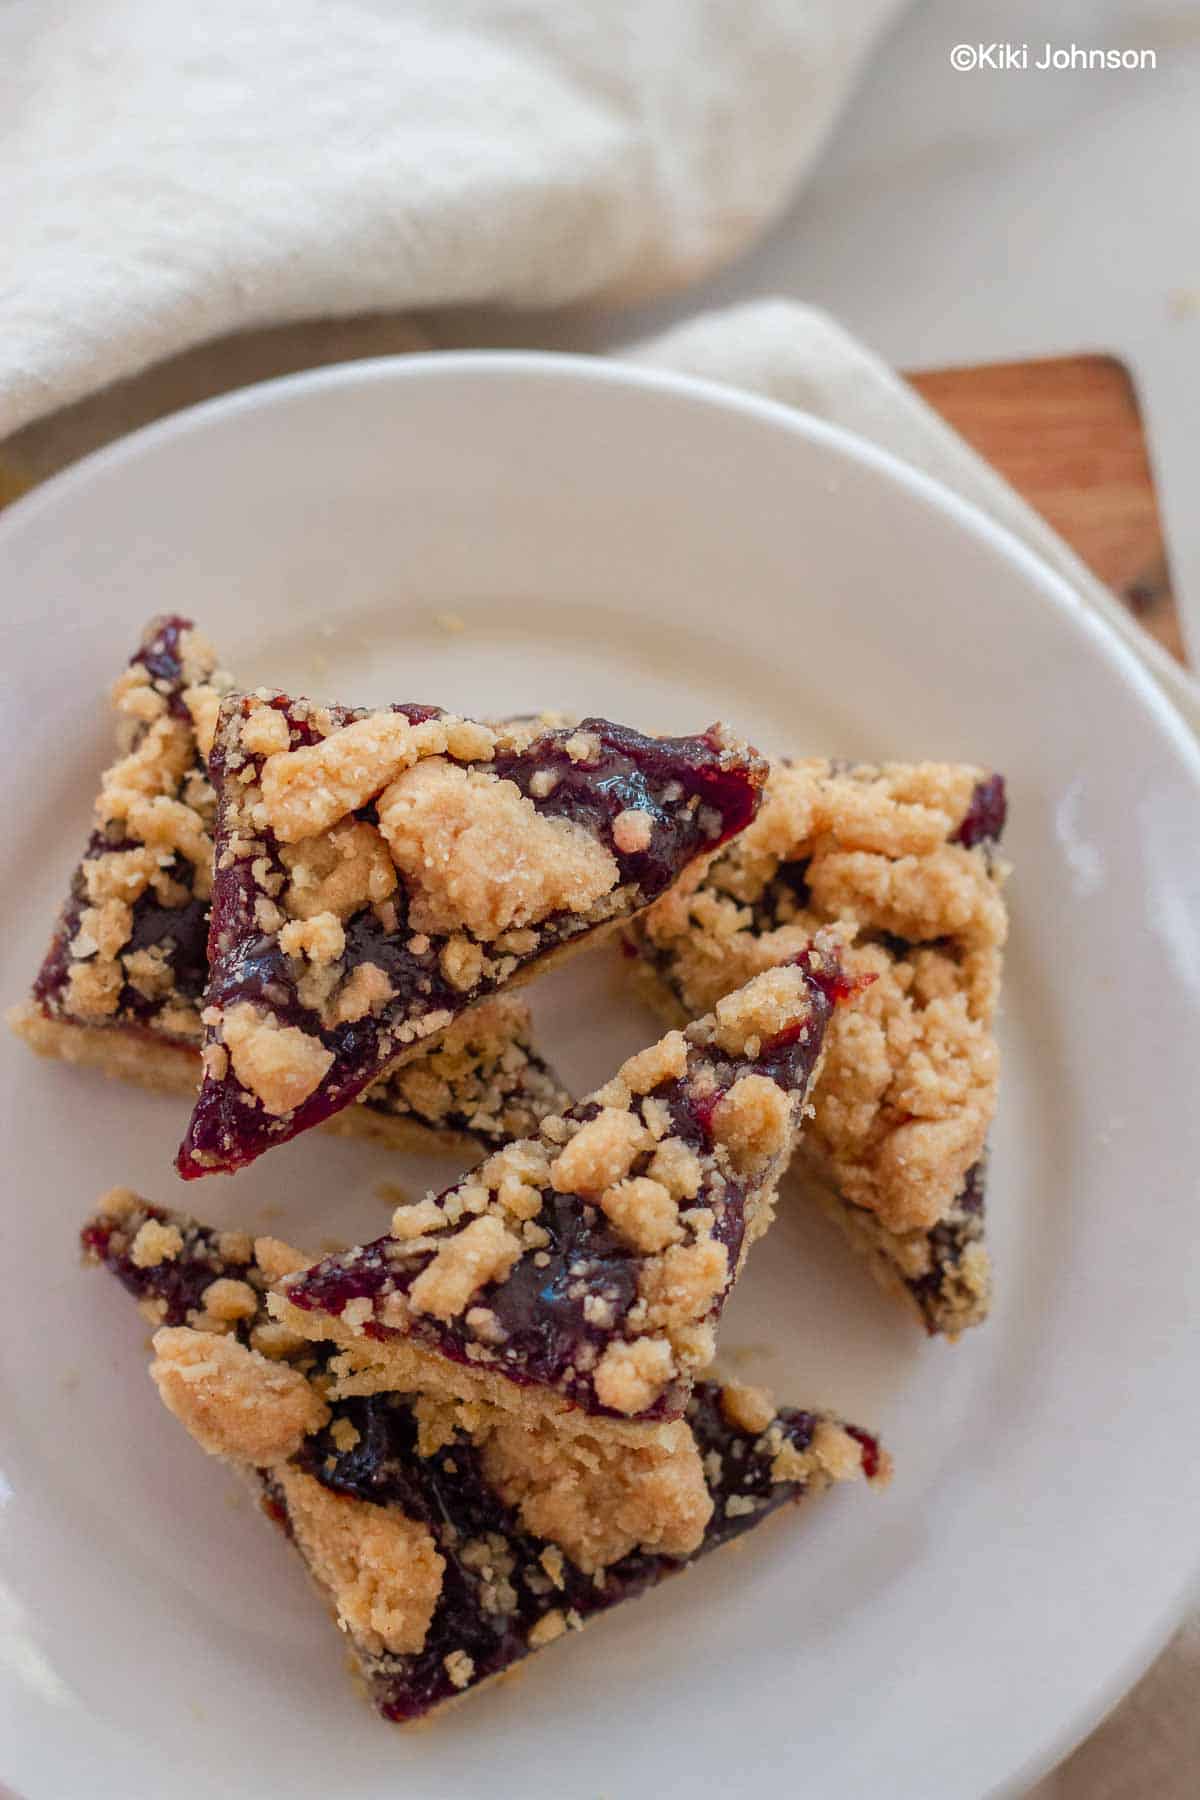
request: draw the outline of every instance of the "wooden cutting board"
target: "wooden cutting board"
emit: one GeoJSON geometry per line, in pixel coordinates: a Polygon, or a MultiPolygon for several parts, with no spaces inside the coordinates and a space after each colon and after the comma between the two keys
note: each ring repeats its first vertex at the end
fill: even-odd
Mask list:
{"type": "MultiPolygon", "coordinates": [[[[931,371],[910,376],[913,387],[993,465],[1069,541],[1086,564],[1126,603],[1142,624],[1182,662],[1185,655],[1141,414],[1129,371],[1113,357],[1091,355],[931,371]]],[[[250,382],[335,360],[432,347],[427,337],[408,320],[377,316],[360,319],[314,322],[253,332],[189,351],[33,426],[0,446],[0,504],[92,449],[171,411],[250,382]]]]}
{"type": "Polygon", "coordinates": [[[1148,448],[1136,391],[1128,370],[1114,357],[1093,355],[918,373],[908,378],[917,391],[1038,510],[1139,620],[1179,661],[1187,660],[1169,568],[1148,448]]]}

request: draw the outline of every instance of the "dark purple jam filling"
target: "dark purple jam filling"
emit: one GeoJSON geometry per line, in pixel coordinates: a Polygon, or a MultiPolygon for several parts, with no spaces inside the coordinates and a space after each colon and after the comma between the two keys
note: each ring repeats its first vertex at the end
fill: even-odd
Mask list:
{"type": "Polygon", "coordinates": [[[928,1234],[932,1266],[927,1273],[907,1283],[925,1316],[928,1330],[932,1333],[939,1329],[939,1311],[947,1281],[951,1280],[969,1244],[980,1241],[984,1233],[986,1174],[986,1158],[981,1158],[965,1175],[963,1186],[946,1216],[928,1234]]]}
{"type": "Polygon", "coordinates": [[[194,621],[178,615],[168,615],[158,621],[156,631],[130,660],[130,667],[143,665],[165,696],[171,715],[191,725],[191,716],[181,695],[187,683],[182,666],[181,637],[194,629],[194,621]]]}
{"type": "MultiPolygon", "coordinates": [[[[446,1561],[443,1589],[423,1650],[415,1655],[385,1654],[372,1660],[370,1675],[375,1702],[384,1716],[397,1721],[413,1720],[459,1692],[446,1670],[446,1658],[463,1651],[473,1660],[472,1687],[514,1664],[529,1653],[528,1634],[554,1608],[583,1621],[641,1593],[713,1549],[742,1534],[779,1507],[802,1497],[802,1482],[771,1482],[772,1451],[758,1448],[759,1438],[729,1426],[721,1410],[715,1383],[697,1385],[688,1412],[716,1507],[699,1549],[682,1559],[633,1552],[593,1579],[563,1557],[561,1587],[553,1585],[540,1559],[546,1543],[523,1532],[515,1514],[485,1485],[477,1449],[463,1436],[426,1459],[416,1455],[416,1426],[408,1405],[397,1395],[335,1402],[335,1418],[347,1418],[360,1434],[352,1450],[338,1452],[329,1429],[306,1442],[296,1462],[331,1490],[379,1505],[393,1505],[430,1528],[446,1561]],[[500,1590],[463,1554],[469,1544],[495,1539],[505,1573],[500,1590]],[[728,1517],[725,1503],[735,1497],[755,1504],[728,1517]]],[[[816,1421],[810,1413],[786,1408],[777,1416],[785,1438],[800,1453],[809,1447],[816,1421]]],[[[866,1454],[874,1440],[856,1432],[866,1454]]]]}
{"type": "Polygon", "coordinates": [[[993,774],[976,785],[966,815],[951,840],[971,849],[981,843],[997,842],[1001,836],[1007,819],[1007,802],[1005,778],[999,774],[993,774]]]}
{"type": "Polygon", "coordinates": [[[647,900],[657,897],[675,880],[682,866],[700,851],[715,848],[744,829],[755,816],[765,772],[743,763],[723,767],[720,747],[711,732],[700,737],[648,738],[626,727],[590,717],[574,730],[550,732],[526,751],[502,754],[487,766],[531,798],[528,785],[536,771],[548,770],[558,777],[550,796],[532,800],[542,814],[570,819],[607,843],[620,864],[622,881],[638,884],[647,900]],[[617,851],[610,838],[614,819],[627,808],[646,812],[652,820],[652,842],[646,851],[632,854],[617,851]],[[598,739],[600,754],[586,762],[573,762],[564,745],[580,733],[598,739]],[[695,798],[700,803],[694,812],[679,817],[680,801],[695,798]]]}
{"type": "MultiPolygon", "coordinates": [[[[122,953],[157,946],[162,952],[171,974],[171,986],[162,997],[151,999],[126,982],[108,1024],[152,1027],[163,1009],[181,1000],[199,1004],[207,977],[207,902],[190,899],[178,908],[163,907],[149,888],[133,904],[133,933],[122,953]]],[[[33,986],[33,996],[50,1016],[71,1017],[64,997],[73,962],[68,949],[88,902],[83,867],[106,853],[135,847],[115,823],[91,834],[48,952],[33,986]]],[[[191,726],[191,717],[181,696],[186,683],[181,661],[180,638],[193,627],[191,620],[173,615],[160,621],[155,632],[130,660],[129,667],[144,666],[165,697],[170,714],[191,726]]],[[[194,868],[185,858],[175,855],[164,870],[171,880],[191,890],[194,868]]],[[[197,751],[197,768],[204,768],[197,751]]]]}
{"type": "Polygon", "coordinates": [[[948,946],[951,940],[941,939],[928,940],[922,944],[918,942],[884,930],[867,930],[860,934],[860,941],[870,942],[884,949],[888,956],[897,961],[904,961],[911,957],[918,948],[926,948],[948,946]]]}
{"type": "Polygon", "coordinates": [[[880,1447],[878,1439],[873,1435],[856,1426],[848,1425],[845,1431],[859,1444],[862,1451],[862,1465],[864,1477],[869,1481],[874,1479],[880,1469],[880,1447]]]}
{"type": "MultiPolygon", "coordinates": [[[[369,1673],[376,1705],[396,1722],[414,1719],[461,1691],[450,1679],[445,1658],[460,1650],[473,1658],[472,1687],[527,1656],[529,1630],[554,1608],[580,1622],[642,1592],[747,1530],[782,1506],[803,1497],[804,1482],[772,1482],[771,1467],[776,1447],[730,1425],[721,1408],[716,1383],[698,1383],[686,1409],[716,1506],[699,1548],[685,1559],[632,1553],[595,1578],[562,1557],[561,1586],[555,1586],[540,1559],[546,1543],[523,1532],[515,1515],[485,1483],[476,1446],[462,1433],[428,1459],[417,1455],[415,1420],[405,1397],[385,1394],[335,1401],[327,1428],[306,1440],[294,1461],[331,1491],[377,1505],[392,1505],[429,1527],[446,1561],[442,1593],[422,1652],[371,1657],[369,1673]],[[489,1538],[503,1567],[499,1584],[468,1548],[489,1538]],[[344,1418],[356,1428],[357,1440],[349,1450],[338,1450],[332,1430],[344,1418]],[[738,1502],[731,1517],[726,1510],[731,1498],[738,1502]]],[[[163,1324],[180,1325],[202,1308],[205,1289],[221,1275],[247,1279],[254,1271],[221,1255],[218,1234],[179,1214],[145,1204],[130,1220],[93,1219],[80,1234],[86,1255],[105,1264],[135,1299],[165,1301],[163,1324]],[[129,1256],[136,1229],[147,1218],[176,1225],[185,1241],[177,1256],[151,1267],[138,1267],[129,1256]]],[[[783,1408],[776,1417],[784,1438],[800,1454],[809,1447],[817,1420],[808,1412],[783,1408]]],[[[284,1530],[291,1531],[282,1495],[264,1475],[264,1509],[284,1530]]],[[[879,1467],[878,1442],[866,1432],[847,1427],[863,1448],[864,1472],[870,1477],[879,1467]]],[[[244,1344],[261,1311],[234,1328],[244,1344]]]]}
{"type": "Polygon", "coordinates": [[[964,1180],[964,1186],[955,1200],[953,1212],[982,1219],[985,1207],[986,1171],[987,1165],[985,1156],[969,1168],[964,1180]]]}
{"type": "MultiPolygon", "coordinates": [[[[490,1369],[521,1385],[551,1386],[591,1412],[605,1412],[596,1398],[590,1372],[637,1298],[638,1260],[612,1231],[600,1209],[546,1189],[538,1221],[550,1235],[543,1266],[526,1254],[505,1283],[481,1291],[477,1302],[491,1309],[507,1336],[490,1369]],[[613,1325],[601,1328],[585,1317],[584,1301],[592,1297],[610,1302],[613,1325]]],[[[404,1267],[389,1258],[394,1241],[387,1237],[365,1247],[352,1261],[332,1260],[317,1266],[288,1296],[301,1310],[322,1310],[339,1317],[351,1300],[364,1296],[374,1300],[385,1290],[406,1291],[430,1259],[427,1254],[404,1267]]],[[[468,1348],[477,1341],[460,1318],[446,1322],[417,1315],[407,1332],[413,1341],[457,1363],[469,1363],[468,1348]]],[[[644,1417],[676,1416],[682,1408],[682,1395],[669,1390],[644,1417]]],[[[383,1326],[367,1322],[366,1332],[381,1337],[396,1335],[383,1326]]],[[[735,1200],[726,1206],[726,1217],[741,1211],[735,1200]]]]}
{"type": "MultiPolygon", "coordinates": [[[[836,959],[827,951],[823,956],[806,947],[788,963],[802,967],[811,986],[823,996],[828,1008],[822,1026],[826,1021],[833,1007],[849,1000],[873,984],[875,977],[871,975],[853,975],[846,971],[840,960],[840,954],[836,959]]],[[[786,1043],[791,1044],[804,1028],[795,1024],[789,1030],[772,1041],[772,1045],[777,1051],[786,1043]]]]}
{"type": "MultiPolygon", "coordinates": [[[[255,922],[256,887],[248,862],[218,868],[228,833],[218,801],[216,873],[209,939],[209,1002],[226,1007],[248,999],[270,1008],[278,1020],[319,1039],[335,1060],[318,1089],[285,1119],[270,1118],[232,1077],[205,1080],[176,1167],[185,1178],[243,1167],[267,1149],[320,1123],[356,1099],[394,1058],[396,1026],[435,1013],[457,1014],[504,983],[487,976],[465,993],[447,980],[439,961],[445,938],[430,938],[423,954],[412,953],[403,886],[393,894],[398,926],[389,934],[366,908],[346,923],[345,972],[370,961],[386,973],[396,998],[378,1015],[331,1028],[300,1002],[290,961],[255,922]]],[[[734,763],[711,737],[654,740],[603,721],[589,720],[577,729],[597,736],[603,752],[590,763],[572,763],[563,746],[577,731],[551,731],[519,753],[509,753],[483,766],[516,784],[542,813],[572,819],[600,837],[617,860],[622,884],[637,888],[637,906],[657,897],[695,856],[743,828],[756,811],[766,766],[755,755],[734,763]],[[652,842],[643,853],[622,853],[612,841],[612,821],[630,805],[645,810],[653,820],[652,842]],[[548,768],[560,776],[553,793],[543,799],[528,792],[534,775],[548,768]],[[700,802],[689,812],[684,803],[693,796],[700,802]]],[[[541,923],[539,948],[524,964],[583,933],[579,918],[563,912],[541,923]]],[[[282,697],[273,702],[308,744],[318,738],[315,726],[295,715],[294,704],[282,697]]],[[[220,796],[227,746],[219,737],[209,764],[220,796]]],[[[393,708],[417,723],[437,710],[407,704],[393,708]]],[[[267,837],[268,860],[281,871],[277,844],[267,837]]],[[[347,709],[331,708],[334,718],[344,722],[356,716],[347,709]]]]}
{"type": "MultiPolygon", "coordinates": [[[[103,1263],[136,1300],[163,1300],[167,1305],[161,1323],[174,1327],[188,1323],[188,1313],[203,1310],[202,1297],[209,1284],[225,1275],[246,1279],[246,1265],[229,1263],[218,1251],[218,1233],[196,1225],[190,1220],[145,1203],[141,1211],[147,1218],[176,1224],[185,1236],[184,1248],[175,1257],[145,1268],[134,1263],[130,1255],[131,1244],[121,1221],[95,1218],[81,1230],[81,1244],[88,1258],[103,1263]],[[113,1244],[114,1236],[120,1240],[120,1248],[113,1244]]],[[[239,1322],[236,1333],[246,1342],[253,1319],[239,1322]]]]}
{"type": "MultiPolygon", "coordinates": [[[[199,1005],[207,976],[208,903],[191,899],[178,908],[163,907],[149,888],[133,903],[133,930],[122,954],[158,945],[171,972],[171,988],[160,998],[150,999],[127,981],[122,987],[109,1025],[133,1024],[151,1027],[163,1008],[182,999],[199,1005]]],[[[71,893],[61,912],[59,926],[33,985],[33,997],[51,1014],[70,1017],[64,995],[74,961],[68,948],[88,903],[82,864],[73,877],[71,893]]],[[[134,847],[115,826],[109,832],[97,831],[90,836],[83,863],[109,852],[134,847]]],[[[171,879],[190,889],[194,872],[188,860],[175,855],[165,870],[171,879]]]]}
{"type": "MultiPolygon", "coordinates": [[[[538,1256],[524,1255],[506,1281],[480,1290],[477,1301],[493,1313],[506,1336],[486,1366],[517,1384],[551,1387],[591,1413],[606,1413],[595,1393],[592,1370],[612,1338],[623,1336],[626,1317],[638,1297],[639,1259],[611,1229],[602,1211],[582,1198],[545,1189],[537,1221],[551,1239],[538,1256]],[[606,1303],[604,1325],[589,1317],[597,1301],[606,1303]]],[[[803,1021],[762,1046],[756,1059],[730,1057],[714,1047],[691,1051],[688,1075],[657,1085],[652,1095],[670,1111],[671,1132],[700,1153],[712,1151],[712,1115],[724,1091],[746,1073],[764,1074],[788,1094],[806,1095],[828,1020],[846,977],[814,967],[806,951],[797,960],[807,975],[811,1003],[803,1021]]],[[[289,1298],[298,1308],[340,1316],[351,1300],[407,1291],[431,1259],[432,1251],[405,1258],[398,1241],[386,1236],[344,1257],[327,1258],[289,1289],[289,1298]]],[[[416,1314],[406,1330],[411,1340],[456,1362],[467,1363],[478,1343],[461,1315],[447,1322],[416,1314]]],[[[716,1212],[712,1235],[725,1246],[730,1272],[738,1266],[746,1225],[746,1190],[730,1180],[720,1201],[707,1200],[716,1212]]],[[[640,1417],[678,1417],[685,1396],[672,1386],[640,1417]]],[[[571,1109],[568,1119],[585,1121],[598,1111],[593,1102],[571,1109]]],[[[388,1328],[369,1321],[363,1329],[379,1338],[396,1335],[388,1328]]],[[[710,1316],[718,1316],[725,1298],[721,1295],[710,1316]]]]}

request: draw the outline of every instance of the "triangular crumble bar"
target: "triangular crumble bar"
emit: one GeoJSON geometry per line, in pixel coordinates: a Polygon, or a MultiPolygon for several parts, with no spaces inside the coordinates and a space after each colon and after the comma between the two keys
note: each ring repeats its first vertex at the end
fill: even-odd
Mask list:
{"type": "Polygon", "coordinates": [[[152,1376],[164,1402],[206,1450],[235,1464],[256,1483],[265,1511],[284,1528],[348,1637],[377,1708],[390,1721],[409,1722],[462,1697],[542,1649],[833,1481],[886,1482],[891,1462],[873,1435],[826,1413],[776,1407],[767,1393],[741,1384],[698,1383],[671,1443],[627,1447],[533,1430],[485,1405],[462,1406],[396,1393],[342,1398],[330,1393],[325,1346],[313,1346],[268,1316],[264,1302],[269,1284],[304,1258],[279,1241],[213,1231],[116,1190],[82,1232],[86,1254],[115,1273],[156,1327],[152,1376]]]}
{"type": "Polygon", "coordinates": [[[1008,918],[1000,889],[1008,870],[997,848],[1007,815],[1004,778],[974,766],[932,763],[876,765],[812,760],[773,766],[759,816],[688,892],[668,895],[630,930],[647,995],[670,1021],[692,1017],[751,975],[787,957],[819,929],[832,929],[845,944],[847,970],[875,977],[861,1003],[835,1017],[799,1156],[821,1182],[821,1200],[882,1281],[903,1295],[930,1332],[953,1336],[987,1317],[991,1280],[984,1230],[985,1145],[996,1102],[999,1060],[994,1031],[1008,918]]]}
{"type": "Polygon", "coordinates": [[[209,763],[218,798],[203,1083],[177,1166],[185,1177],[233,1170],[338,1112],[453,1023],[465,1008],[628,919],[751,820],[765,772],[761,757],[714,728],[703,736],[654,739],[596,718],[558,729],[538,720],[494,727],[414,704],[368,713],[260,691],[224,700],[209,763]]]}
{"type": "MultiPolygon", "coordinates": [[[[200,1080],[201,1004],[208,973],[207,946],[215,798],[208,780],[207,756],[222,696],[232,687],[211,646],[189,619],[173,615],[152,621],[112,694],[120,756],[103,775],[91,833],[29,1001],[9,1011],[9,1024],[34,1051],[163,1091],[194,1096],[200,1080]]],[[[532,1046],[528,1008],[516,997],[504,993],[465,1013],[435,1046],[329,1122],[335,1131],[376,1137],[397,1149],[494,1147],[535,1129],[539,1118],[567,1103],[555,1076],[532,1046]]]]}
{"type": "Polygon", "coordinates": [[[832,951],[818,943],[723,999],[713,1013],[630,1058],[607,1085],[559,1117],[543,1120],[538,1136],[501,1150],[447,1191],[396,1209],[390,1235],[288,1278],[269,1302],[276,1317],[300,1335],[337,1344],[340,1393],[406,1390],[495,1405],[531,1423],[638,1437],[648,1424],[679,1418],[695,1375],[713,1358],[715,1325],[750,1246],[771,1220],[777,1184],[790,1158],[833,1008],[855,990],[832,951]]]}

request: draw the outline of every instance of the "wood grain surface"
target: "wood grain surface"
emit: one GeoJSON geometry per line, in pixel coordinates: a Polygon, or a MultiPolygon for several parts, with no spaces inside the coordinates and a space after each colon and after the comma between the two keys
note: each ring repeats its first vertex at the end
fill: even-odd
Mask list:
{"type": "Polygon", "coordinates": [[[1127,368],[1113,357],[1090,355],[926,372],[908,376],[915,389],[1022,494],[1075,549],[1096,575],[1127,604],[1145,628],[1182,662],[1186,656],[1157,501],[1152,466],[1136,392],[1127,368]]]}

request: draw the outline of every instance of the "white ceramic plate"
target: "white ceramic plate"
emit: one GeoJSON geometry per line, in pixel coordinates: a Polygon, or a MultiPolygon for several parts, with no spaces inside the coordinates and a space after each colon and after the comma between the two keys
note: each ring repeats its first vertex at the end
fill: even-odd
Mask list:
{"type": "MultiPolygon", "coordinates": [[[[547,1655],[433,1728],[404,1734],[373,1719],[345,1679],[343,1649],[287,1548],[157,1404],[145,1376],[144,1328],[113,1281],[76,1268],[74,1232],[94,1195],[119,1181],[225,1224],[281,1225],[302,1242],[382,1230],[381,1178],[419,1184],[452,1172],[310,1134],[236,1178],[181,1189],[170,1169],[182,1108],[0,1046],[7,1174],[0,1315],[0,1774],[29,1800],[374,1796],[648,1796],[699,1790],[958,1800],[1026,1779],[1090,1725],[1163,1639],[1194,1567],[1200,1496],[1194,1405],[1199,1376],[1200,761],[1144,675],[1048,572],[951,497],[868,447],[788,412],[699,385],[569,359],[450,356],[351,366],[250,391],[149,430],[54,482],[0,522],[5,838],[2,996],[23,995],[81,841],[110,730],[101,698],[151,612],[173,609],[199,618],[242,676],[363,702],[416,697],[491,713],[557,706],[678,730],[726,717],[771,749],[979,760],[1009,774],[1015,918],[1003,1029],[1006,1071],[989,1198],[999,1291],[992,1322],[956,1347],[924,1342],[799,1200],[751,1264],[724,1333],[749,1371],[791,1400],[829,1403],[882,1428],[898,1462],[891,1491],[833,1494],[547,1655]]],[[[579,1087],[652,1033],[603,955],[533,990],[547,1044],[579,1087]]]]}

